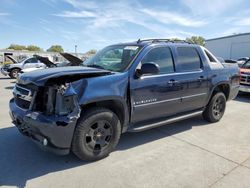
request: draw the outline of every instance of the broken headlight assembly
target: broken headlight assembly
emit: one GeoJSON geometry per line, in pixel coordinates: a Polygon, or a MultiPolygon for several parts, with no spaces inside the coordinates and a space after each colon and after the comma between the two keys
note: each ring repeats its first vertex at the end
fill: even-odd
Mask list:
{"type": "Polygon", "coordinates": [[[67,115],[73,112],[77,107],[78,110],[77,95],[77,94],[74,89],[71,85],[72,84],[66,84],[64,85],[60,85],[57,89],[57,91],[55,95],[56,100],[54,104],[55,106],[55,114],[58,115],[63,115],[61,116],[67,115]]]}

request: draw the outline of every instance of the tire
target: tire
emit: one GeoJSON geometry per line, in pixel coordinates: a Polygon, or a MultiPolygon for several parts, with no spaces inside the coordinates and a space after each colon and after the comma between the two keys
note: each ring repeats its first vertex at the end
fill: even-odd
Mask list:
{"type": "Polygon", "coordinates": [[[97,108],[93,108],[85,112],[79,119],[77,123],[72,142],[72,150],[75,155],[82,160],[87,161],[94,161],[99,160],[108,156],[110,152],[112,152],[118,144],[121,133],[121,124],[119,119],[116,114],[105,108],[97,108]]]}
{"type": "Polygon", "coordinates": [[[226,105],[226,98],[224,93],[220,92],[219,92],[215,94],[211,99],[203,113],[203,118],[207,121],[213,123],[218,122],[223,116],[225,111],[226,105]]]}
{"type": "Polygon", "coordinates": [[[20,71],[20,69],[16,68],[15,68],[11,70],[9,74],[10,77],[14,79],[16,79],[18,74],[20,71]]]}

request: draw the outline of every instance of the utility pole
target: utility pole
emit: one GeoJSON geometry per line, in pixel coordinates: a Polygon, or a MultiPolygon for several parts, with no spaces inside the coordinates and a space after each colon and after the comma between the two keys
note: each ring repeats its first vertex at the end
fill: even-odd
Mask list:
{"type": "Polygon", "coordinates": [[[77,52],[77,45],[75,45],[75,55],[77,52]]]}

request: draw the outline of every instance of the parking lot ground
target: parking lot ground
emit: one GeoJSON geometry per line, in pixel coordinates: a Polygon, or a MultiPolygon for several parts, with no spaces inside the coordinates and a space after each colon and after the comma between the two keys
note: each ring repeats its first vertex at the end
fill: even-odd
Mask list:
{"type": "Polygon", "coordinates": [[[240,95],[234,100],[227,103],[227,109],[223,118],[219,123],[211,124],[204,121],[201,117],[197,117],[170,125],[138,133],[127,133],[121,136],[120,142],[116,150],[108,157],[100,161],[89,163],[83,162],[79,160],[72,154],[65,156],[59,156],[42,151],[29,139],[19,134],[16,128],[11,125],[11,121],[8,112],[8,101],[12,96],[13,80],[0,76],[0,186],[29,187],[100,187],[104,188],[135,187],[186,187],[198,188],[207,187],[250,187],[250,181],[250,95],[240,95]]]}

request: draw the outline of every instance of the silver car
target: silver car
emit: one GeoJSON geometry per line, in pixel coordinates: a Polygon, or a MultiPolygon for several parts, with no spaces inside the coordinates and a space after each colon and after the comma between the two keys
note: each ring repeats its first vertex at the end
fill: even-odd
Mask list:
{"type": "Polygon", "coordinates": [[[26,58],[18,62],[13,58],[10,56],[7,57],[14,63],[10,64],[7,64],[2,66],[1,69],[1,73],[6,76],[10,76],[12,78],[16,78],[19,72],[24,69],[29,68],[45,68],[46,66],[45,64],[40,61],[36,58],[32,57],[26,58]]]}

